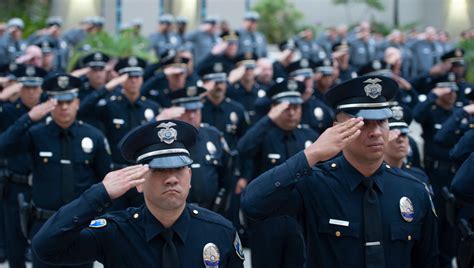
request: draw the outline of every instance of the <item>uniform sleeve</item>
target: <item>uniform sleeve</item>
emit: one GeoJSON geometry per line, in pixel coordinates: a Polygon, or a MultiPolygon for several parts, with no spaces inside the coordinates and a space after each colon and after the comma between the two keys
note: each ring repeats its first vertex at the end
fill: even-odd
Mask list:
{"type": "Polygon", "coordinates": [[[421,124],[424,125],[430,124],[431,118],[431,107],[435,102],[437,98],[437,96],[433,93],[429,93],[427,97],[428,97],[426,101],[418,103],[415,107],[413,112],[415,120],[421,124]]]}
{"type": "Polygon", "coordinates": [[[458,162],[462,162],[468,157],[470,153],[474,151],[474,129],[471,129],[465,133],[459,141],[450,152],[450,157],[453,159],[458,162]]]}
{"type": "Polygon", "coordinates": [[[303,152],[299,152],[282,164],[267,171],[252,181],[245,189],[241,198],[241,207],[250,218],[258,220],[273,216],[289,214],[297,214],[302,205],[302,198],[295,186],[304,178],[311,173],[311,169],[308,164],[306,157],[303,152]]]}
{"type": "Polygon", "coordinates": [[[111,152],[109,143],[105,136],[102,136],[98,138],[98,148],[96,152],[94,164],[94,173],[95,171],[97,181],[101,181],[105,176],[107,173],[111,171],[111,166],[112,162],[111,157],[111,152]]]}
{"type": "Polygon", "coordinates": [[[458,199],[467,203],[474,204],[474,176],[471,174],[474,174],[474,152],[469,157],[463,164],[457,172],[452,182],[451,187],[452,191],[456,197],[458,199]]]}
{"type": "Polygon", "coordinates": [[[4,132],[0,134],[0,155],[11,154],[16,154],[28,151],[32,143],[31,138],[27,131],[33,123],[28,114],[22,116],[12,125],[4,132]]]}
{"type": "Polygon", "coordinates": [[[80,103],[80,107],[78,113],[79,117],[85,115],[91,111],[92,110],[97,111],[95,112],[101,113],[102,109],[96,107],[100,107],[102,106],[97,106],[97,102],[98,103],[100,99],[105,98],[108,94],[109,93],[105,87],[102,87],[102,88],[89,94],[82,99],[80,103]]]}
{"type": "Polygon", "coordinates": [[[437,219],[434,212],[434,206],[427,190],[424,193],[425,204],[428,204],[428,208],[429,210],[426,215],[421,228],[421,236],[419,241],[415,244],[411,255],[412,257],[412,267],[438,267],[439,252],[438,247],[438,238],[437,223],[437,219]]]}
{"type": "Polygon", "coordinates": [[[80,197],[59,209],[42,227],[32,240],[32,249],[37,256],[44,262],[57,265],[71,265],[89,263],[98,260],[103,259],[104,252],[100,243],[94,234],[92,230],[87,228],[89,224],[94,217],[102,214],[106,208],[110,206],[110,199],[103,184],[99,183],[94,185],[83,193],[80,197]]]}
{"type": "Polygon", "coordinates": [[[468,118],[469,114],[462,109],[458,109],[443,123],[441,129],[437,131],[434,137],[435,141],[450,147],[455,145],[459,139],[461,134],[461,122],[463,118],[468,118]]]}

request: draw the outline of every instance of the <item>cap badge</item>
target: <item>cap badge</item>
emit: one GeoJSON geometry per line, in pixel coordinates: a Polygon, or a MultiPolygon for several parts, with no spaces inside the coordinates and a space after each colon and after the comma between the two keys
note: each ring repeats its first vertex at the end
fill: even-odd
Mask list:
{"type": "Polygon", "coordinates": [[[194,86],[190,86],[192,87],[188,87],[186,91],[186,93],[188,97],[192,97],[196,96],[197,92],[197,88],[194,86]]]}
{"type": "Polygon", "coordinates": [[[130,57],[128,61],[129,66],[132,66],[133,67],[138,65],[138,61],[136,57],[130,57]]]}
{"type": "Polygon", "coordinates": [[[43,41],[41,45],[43,49],[44,48],[49,48],[50,47],[48,41],[44,40],[46,41],[43,41]]]}
{"type": "Polygon", "coordinates": [[[376,60],[374,60],[372,64],[372,68],[375,70],[380,70],[382,67],[382,65],[380,61],[376,60]]]}
{"type": "Polygon", "coordinates": [[[223,64],[220,62],[218,62],[214,64],[213,68],[214,72],[222,72],[223,70],[223,64]]]}
{"type": "Polygon", "coordinates": [[[371,98],[375,99],[381,95],[382,87],[380,84],[377,84],[383,80],[381,80],[377,78],[370,78],[366,80],[365,79],[364,83],[369,83],[364,88],[364,90],[367,96],[371,98]]]}
{"type": "Polygon", "coordinates": [[[327,59],[326,58],[323,62],[323,65],[326,66],[330,66],[331,65],[331,61],[327,59]]]}
{"type": "Polygon", "coordinates": [[[36,72],[35,71],[34,67],[30,66],[28,66],[25,71],[27,76],[31,76],[30,77],[35,75],[36,72]]]}
{"type": "Polygon", "coordinates": [[[58,86],[63,89],[67,88],[69,84],[69,77],[65,76],[59,76],[57,82],[58,86]]]}
{"type": "Polygon", "coordinates": [[[414,218],[414,210],[413,205],[410,199],[406,197],[402,197],[399,202],[399,205],[402,218],[407,222],[412,222],[414,218]]]}
{"type": "Polygon", "coordinates": [[[103,59],[102,54],[98,53],[95,53],[94,56],[94,60],[97,61],[102,61],[103,59]]]}
{"type": "Polygon", "coordinates": [[[176,126],[176,124],[172,122],[167,122],[169,123],[162,123],[156,127],[158,128],[162,128],[164,129],[160,129],[157,134],[160,139],[160,141],[166,143],[166,144],[170,144],[177,140],[177,131],[173,128],[170,127],[175,126],[176,126]]]}
{"type": "Polygon", "coordinates": [[[291,91],[295,91],[298,87],[297,82],[293,80],[289,80],[291,81],[288,81],[288,85],[287,88],[291,91]]]}
{"type": "Polygon", "coordinates": [[[218,247],[213,243],[208,243],[204,246],[203,251],[203,258],[204,264],[206,268],[218,268],[220,263],[220,255],[218,247]]]}
{"type": "Polygon", "coordinates": [[[301,59],[300,63],[300,67],[305,68],[307,68],[309,65],[309,63],[307,59],[303,58],[304,59],[301,59]]]}
{"type": "Polygon", "coordinates": [[[9,66],[9,70],[10,72],[15,71],[18,67],[19,66],[15,63],[10,63],[9,66]]]}

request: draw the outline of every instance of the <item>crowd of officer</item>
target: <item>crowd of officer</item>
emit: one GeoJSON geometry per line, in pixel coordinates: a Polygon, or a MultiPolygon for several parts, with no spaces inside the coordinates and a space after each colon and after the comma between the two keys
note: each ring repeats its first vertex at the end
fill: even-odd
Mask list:
{"type": "MultiPolygon", "coordinates": [[[[473,196],[472,163],[474,124],[474,86],[465,79],[468,67],[464,59],[465,51],[451,42],[447,32],[426,26],[425,31],[405,33],[395,29],[387,37],[374,33],[369,22],[362,22],[350,30],[345,26],[331,27],[316,37],[310,28],[279,44],[276,58],[271,58],[265,36],[257,30],[259,13],[249,12],[244,15],[242,27],[234,30],[217,17],[209,16],[192,32],[187,29],[188,18],[164,14],[159,17],[157,29],[147,41],[159,62],[150,62],[133,55],[117,58],[92,48],[86,39],[104,30],[104,18],[88,17],[77,27],[63,33],[61,17],[49,17],[44,28],[27,37],[21,36],[25,25],[20,18],[9,19],[0,37],[0,261],[8,261],[10,267],[25,267],[25,261],[33,261],[33,267],[51,267],[45,260],[55,260],[30,249],[31,240],[46,225],[62,230],[57,235],[69,237],[67,231],[85,223],[82,213],[98,217],[107,212],[142,206],[147,198],[138,187],[129,187],[125,193],[107,199],[96,185],[111,171],[117,172],[158,154],[173,155],[154,167],[158,170],[189,166],[192,172],[191,185],[186,201],[191,205],[190,214],[198,214],[197,206],[204,219],[237,231],[233,246],[238,259],[243,259],[242,245],[251,249],[252,267],[346,267],[350,265],[373,267],[451,266],[455,257],[459,267],[472,267],[474,259],[474,209],[470,205],[473,196]],[[350,161],[350,152],[364,151],[360,148],[345,148],[357,135],[385,124],[390,133],[382,146],[384,153],[376,158],[384,163],[373,171],[377,176],[358,197],[333,185],[332,175],[345,179],[373,176],[363,160],[350,161]],[[346,220],[347,215],[361,210],[361,198],[369,200],[378,191],[381,204],[364,207],[363,213],[388,224],[385,229],[364,219],[354,222],[346,220]],[[162,140],[143,149],[126,146],[127,134],[154,123],[164,130],[155,133],[149,130],[133,138],[137,144],[157,135],[162,140]],[[336,132],[337,125],[348,125],[344,146],[335,151],[318,149],[324,143],[340,146],[327,135],[336,132]],[[173,145],[191,126],[196,130],[194,143],[184,138],[185,148],[173,145]],[[422,142],[417,144],[408,127],[414,120],[422,126],[422,142]],[[298,182],[317,163],[314,173],[323,178],[319,183],[298,182]],[[70,72],[66,70],[75,49],[85,52],[70,72]],[[398,196],[401,192],[406,193],[395,206],[387,204],[390,195],[398,196]],[[57,214],[58,209],[74,200],[74,208],[57,214]],[[80,209],[84,201],[97,209],[92,211],[80,209]],[[365,250],[357,250],[359,241],[366,241],[365,250]],[[288,191],[299,188],[298,198],[288,191]],[[173,120],[184,121],[190,125],[182,126],[173,120]],[[124,154],[124,150],[133,150],[133,156],[124,154]],[[310,256],[312,252],[330,257],[310,256]],[[208,209],[228,219],[218,218],[208,209]],[[178,157],[185,149],[187,158],[178,157]],[[174,167],[177,158],[184,162],[174,167]],[[457,184],[450,190],[454,176],[457,184]]],[[[91,267],[93,259],[85,257],[86,250],[77,259],[61,260],[60,264],[91,267]]],[[[134,20],[123,28],[133,29],[139,39],[142,20],[134,20]]],[[[106,220],[101,218],[86,228],[103,229],[106,220]]],[[[474,29],[463,31],[461,39],[474,39],[474,29]]],[[[189,252],[193,241],[184,242],[183,252],[189,252]]],[[[186,232],[203,232],[197,223],[186,232]]],[[[351,192],[358,186],[348,181],[351,192]]],[[[216,250],[208,247],[204,254],[216,250]]]]}

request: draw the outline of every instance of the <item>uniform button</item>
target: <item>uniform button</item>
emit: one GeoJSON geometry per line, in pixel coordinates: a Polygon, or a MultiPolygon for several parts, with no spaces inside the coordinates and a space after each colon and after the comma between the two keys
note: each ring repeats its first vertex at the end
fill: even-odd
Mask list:
{"type": "Polygon", "coordinates": [[[274,186],[275,184],[275,187],[279,187],[281,185],[280,182],[276,181],[278,182],[275,182],[274,186]]]}
{"type": "Polygon", "coordinates": [[[193,212],[193,214],[198,215],[199,211],[198,213],[198,210],[194,209],[193,212]]]}
{"type": "Polygon", "coordinates": [[[296,172],[296,178],[300,178],[301,176],[302,175],[298,172],[297,174],[296,172]]]}
{"type": "Polygon", "coordinates": [[[104,208],[101,207],[97,208],[98,213],[99,212],[102,212],[104,210],[102,209],[104,208]]]}
{"type": "Polygon", "coordinates": [[[386,163],[386,168],[388,169],[392,168],[387,164],[386,163]]]}
{"type": "Polygon", "coordinates": [[[332,163],[331,166],[331,168],[336,168],[337,166],[337,164],[336,163],[332,163]]]}
{"type": "Polygon", "coordinates": [[[73,218],[73,223],[77,224],[79,222],[79,218],[76,216],[74,217],[73,218]]]}
{"type": "Polygon", "coordinates": [[[134,213],[136,214],[133,214],[133,218],[135,219],[139,218],[139,214],[138,213],[134,213]]]}
{"type": "Polygon", "coordinates": [[[408,235],[407,239],[409,240],[407,241],[411,241],[412,239],[411,235],[408,235]]]}
{"type": "Polygon", "coordinates": [[[341,232],[340,231],[336,231],[335,234],[336,237],[340,237],[341,236],[341,232]]]}

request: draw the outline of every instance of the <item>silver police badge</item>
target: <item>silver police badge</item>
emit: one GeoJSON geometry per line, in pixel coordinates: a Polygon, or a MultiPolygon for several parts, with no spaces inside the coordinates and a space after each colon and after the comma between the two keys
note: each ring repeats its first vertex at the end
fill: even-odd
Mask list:
{"type": "Polygon", "coordinates": [[[208,151],[212,156],[216,151],[217,150],[215,145],[210,141],[209,140],[206,144],[206,147],[208,151]]]}
{"type": "Polygon", "coordinates": [[[31,76],[30,77],[35,75],[36,71],[35,73],[35,68],[31,66],[28,66],[25,71],[27,76],[31,76]]]}
{"type": "Polygon", "coordinates": [[[316,107],[313,112],[315,117],[316,117],[317,120],[321,121],[323,119],[324,113],[322,109],[323,108],[317,107],[316,107]]]}
{"type": "Polygon", "coordinates": [[[327,59],[326,58],[323,62],[323,65],[326,66],[330,66],[331,65],[331,61],[327,59]]]}
{"type": "Polygon", "coordinates": [[[160,139],[160,141],[166,143],[166,144],[170,144],[177,140],[177,131],[171,126],[176,126],[176,124],[172,122],[167,122],[169,123],[162,123],[156,127],[158,128],[162,128],[164,129],[160,129],[157,134],[160,139]]]}
{"type": "Polygon", "coordinates": [[[288,83],[287,88],[291,91],[295,91],[298,87],[297,82],[293,80],[289,80],[288,83]]]}
{"type": "Polygon", "coordinates": [[[128,61],[129,66],[136,66],[138,65],[138,61],[136,57],[130,57],[128,61]]]}
{"type": "Polygon", "coordinates": [[[88,137],[84,137],[81,142],[81,146],[84,152],[87,153],[91,153],[93,149],[94,145],[92,139],[88,137]]]}
{"type": "Polygon", "coordinates": [[[238,121],[238,116],[236,112],[231,112],[229,117],[231,122],[233,123],[231,124],[236,124],[238,121]]]}
{"type": "Polygon", "coordinates": [[[223,64],[220,62],[218,62],[214,64],[213,67],[213,71],[218,73],[223,71],[224,67],[223,69],[223,64]]]}
{"type": "Polygon", "coordinates": [[[393,116],[392,117],[396,120],[402,120],[403,118],[403,108],[400,106],[394,106],[391,108],[393,116]]]}
{"type": "Polygon", "coordinates": [[[220,253],[218,247],[213,243],[208,243],[204,246],[203,251],[203,258],[204,264],[206,268],[218,268],[220,263],[220,253]]]}
{"type": "Polygon", "coordinates": [[[94,60],[97,61],[102,61],[103,59],[102,54],[100,53],[95,53],[94,56],[94,60]]]}
{"type": "Polygon", "coordinates": [[[262,98],[266,96],[266,94],[265,90],[261,89],[259,90],[258,90],[257,94],[259,98],[262,98]]]}
{"type": "Polygon", "coordinates": [[[375,70],[380,70],[382,67],[382,65],[380,61],[376,60],[375,59],[372,63],[372,68],[375,70]]]}
{"type": "Polygon", "coordinates": [[[303,58],[304,59],[301,59],[300,63],[300,67],[305,68],[307,68],[309,65],[309,61],[307,59],[303,58]]]}
{"type": "Polygon", "coordinates": [[[149,121],[153,119],[155,115],[154,111],[151,109],[149,108],[144,111],[144,116],[147,121],[149,121]]]}
{"type": "Polygon", "coordinates": [[[196,96],[197,92],[197,87],[193,86],[190,87],[189,86],[186,90],[186,93],[188,97],[192,97],[196,96]]]}
{"type": "Polygon", "coordinates": [[[57,80],[57,83],[60,88],[64,89],[68,87],[69,83],[69,77],[65,76],[59,76],[57,80]]]}
{"type": "Polygon", "coordinates": [[[367,96],[371,98],[375,99],[381,95],[382,87],[380,84],[377,84],[383,80],[381,80],[377,78],[370,78],[366,80],[365,79],[364,83],[369,83],[364,88],[364,90],[367,96]]]}
{"type": "Polygon", "coordinates": [[[412,222],[414,218],[414,208],[412,203],[410,199],[406,197],[402,197],[399,202],[399,205],[402,218],[407,222],[412,222]]]}

